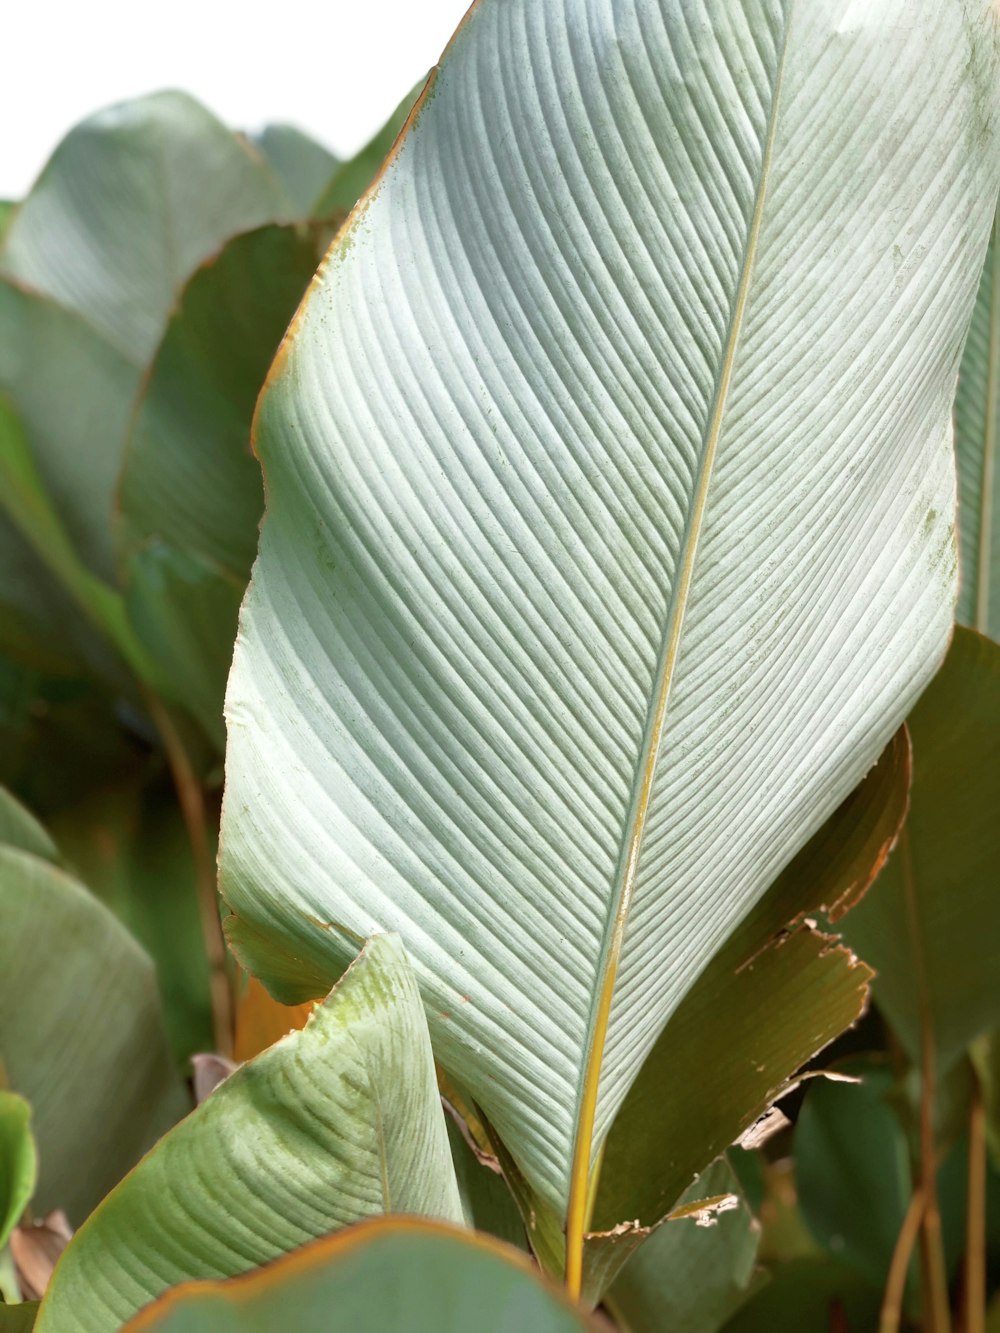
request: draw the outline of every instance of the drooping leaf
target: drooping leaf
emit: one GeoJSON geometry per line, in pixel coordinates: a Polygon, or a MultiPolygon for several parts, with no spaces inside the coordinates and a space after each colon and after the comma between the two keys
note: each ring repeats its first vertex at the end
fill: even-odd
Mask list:
{"type": "Polygon", "coordinates": [[[39,1211],[63,1207],[74,1222],[81,1220],[142,1153],[186,1109],[187,1097],[175,1074],[166,1041],[151,961],[116,919],[85,888],[47,860],[25,849],[23,836],[18,844],[0,845],[0,1051],[10,1087],[32,1104],[40,1165],[36,1202],[39,1211]]]}
{"type": "Polygon", "coordinates": [[[151,358],[177,294],[198,266],[232,236],[280,218],[286,208],[278,182],[256,154],[193,99],[179,92],[163,92],[106,108],[76,126],[60,144],[6,231],[0,269],[79,313],[126,358],[141,366],[151,358]]]}
{"type": "Polygon", "coordinates": [[[33,1194],[37,1178],[37,1155],[31,1129],[31,1107],[25,1099],[0,1087],[0,1253],[6,1245],[11,1231],[18,1223],[33,1194]]]}
{"type": "Polygon", "coordinates": [[[845,939],[876,971],[875,998],[915,1064],[920,1061],[921,1017],[927,1022],[938,1056],[940,1075],[974,1038],[1000,1023],[1000,898],[996,892],[1000,842],[1000,646],[968,629],[958,628],[945,664],[908,719],[914,750],[911,811],[898,846],[876,886],[844,922],[845,939]]]}
{"type": "Polygon", "coordinates": [[[292,1033],[237,1070],[160,1142],[89,1218],[68,1247],[46,1292],[37,1326],[40,1333],[110,1333],[168,1287],[190,1279],[229,1276],[249,1270],[333,1229],[385,1212],[412,1212],[462,1222],[462,1214],[418,991],[401,946],[393,936],[376,936],[302,1031],[292,1033]]]}
{"type": "Polygon", "coordinates": [[[959,482],[959,530],[961,541],[961,583],[957,615],[959,621],[1000,640],[1000,460],[998,456],[998,433],[1000,429],[1000,218],[995,222],[962,360],[955,405],[955,427],[959,482]]]}
{"type": "Polygon", "coordinates": [[[281,183],[292,215],[302,218],[309,218],[315,214],[317,202],[335,175],[340,164],[327,148],[293,125],[281,123],[267,124],[259,133],[252,136],[252,143],[263,156],[281,183]]]}
{"type": "Polygon", "coordinates": [[[398,929],[411,951],[440,1058],[468,1087],[539,1192],[581,1228],[592,1161],[655,1039],[714,954],[784,865],[869,769],[942,657],[955,584],[949,403],[996,198],[996,16],[987,1],[909,4],[877,0],[849,23],[838,3],[706,3],[700,22],[654,0],[580,7],[562,0],[481,0],[461,28],[390,162],[335,244],[274,365],[256,420],[270,504],[231,676],[222,889],[260,943],[251,968],[277,986],[269,947],[335,977],[357,932],[398,929]]]}
{"type": "Polygon", "coordinates": [[[696,1218],[677,1219],[658,1229],[627,1263],[604,1301],[622,1329],[635,1333],[718,1333],[728,1317],[748,1299],[753,1283],[760,1232],[729,1167],[722,1160],[711,1167],[687,1192],[691,1200],[728,1194],[734,1197],[734,1206],[725,1210],[709,1225],[700,1225],[696,1218]]]}
{"type": "Polygon", "coordinates": [[[392,1217],[369,1222],[316,1242],[266,1268],[229,1282],[191,1284],[169,1292],[126,1326],[129,1333],[270,1333],[276,1327],[294,1328],[297,1333],[357,1333],[366,1328],[385,1333],[563,1333],[599,1333],[603,1326],[572,1306],[560,1289],[542,1279],[519,1251],[488,1238],[430,1222],[392,1217]]]}

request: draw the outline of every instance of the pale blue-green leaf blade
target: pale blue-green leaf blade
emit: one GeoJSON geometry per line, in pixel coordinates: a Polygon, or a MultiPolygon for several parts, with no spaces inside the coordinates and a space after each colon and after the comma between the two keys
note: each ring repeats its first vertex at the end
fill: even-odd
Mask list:
{"type": "Polygon", "coordinates": [[[657,1035],[718,947],[788,860],[870,768],[944,654],[956,588],[951,398],[997,193],[997,13],[985,0],[725,4],[707,0],[691,12],[654,0],[480,0],[459,31],[389,163],[337,239],[275,363],[256,421],[270,504],[229,685],[222,891],[262,946],[248,960],[266,979],[270,945],[333,978],[361,933],[398,929],[414,961],[440,1057],[479,1101],[525,1173],[560,1208],[573,1190],[578,1221],[591,1158],[657,1035]]]}
{"type": "Polygon", "coordinates": [[[413,1213],[462,1222],[462,1212],[419,994],[399,940],[390,936],[375,936],[303,1030],[291,1033],[231,1075],[209,1098],[159,1143],[89,1219],[65,1251],[46,1293],[38,1322],[39,1333],[111,1333],[162,1291],[186,1280],[239,1274],[341,1226],[388,1212],[413,1213]]]}

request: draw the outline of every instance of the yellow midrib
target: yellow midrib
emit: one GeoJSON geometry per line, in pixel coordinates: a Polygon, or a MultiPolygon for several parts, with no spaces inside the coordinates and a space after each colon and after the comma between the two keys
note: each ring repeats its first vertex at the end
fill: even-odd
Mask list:
{"type": "Polygon", "coordinates": [[[642,759],[637,773],[628,832],[623,843],[623,864],[617,903],[593,1019],[591,1038],[583,1073],[567,1210],[566,1284],[574,1297],[581,1294],[584,1234],[597,1183],[590,1180],[590,1163],[601,1071],[618,966],[630,907],[668,702],[680,646],[681,632],[722,424],[757,251],[773,150],[791,17],[790,8],[777,70],[757,193],[739,283],[710,420],[706,432],[700,472],[682,548],[682,560],[668,614],[653,705],[646,729],[642,759]]]}
{"type": "Polygon", "coordinates": [[[989,328],[987,347],[987,371],[979,529],[977,559],[975,627],[980,633],[989,634],[990,584],[992,558],[993,492],[995,483],[997,420],[1000,398],[1000,211],[994,219],[989,328]]]}

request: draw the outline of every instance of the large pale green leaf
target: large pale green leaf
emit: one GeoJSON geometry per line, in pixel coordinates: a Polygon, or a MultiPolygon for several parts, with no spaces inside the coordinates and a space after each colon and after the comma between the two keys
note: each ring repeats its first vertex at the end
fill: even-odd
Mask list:
{"type": "Polygon", "coordinates": [[[400,943],[392,936],[376,936],[307,1023],[240,1068],[152,1150],[81,1228],[61,1259],[47,1291],[37,1325],[40,1333],[110,1333],[166,1288],[188,1279],[227,1276],[246,1271],[329,1231],[383,1212],[412,1212],[462,1222],[462,1213],[418,990],[400,943]]]}
{"type": "Polygon", "coordinates": [[[388,166],[338,237],[277,359],[256,418],[270,504],[229,685],[223,891],[244,926],[243,955],[272,984],[271,951],[332,979],[362,933],[398,929],[413,957],[440,1057],[481,1103],[524,1172],[581,1229],[590,1164],[655,1038],[721,944],[789,859],[868,771],[942,657],[949,632],[955,580],[950,402],[998,188],[997,14],[988,0],[702,2],[693,13],[661,0],[480,0],[459,31],[388,166]]]}
{"type": "Polygon", "coordinates": [[[0,257],[0,269],[77,311],[126,358],[141,366],[152,355],[177,294],[200,263],[233,235],[279,218],[287,208],[278,181],[255,152],[188,95],[165,91],[110,107],[83,121],[62,141],[8,227],[0,257]]]}
{"type": "Polygon", "coordinates": [[[955,424],[959,482],[961,555],[962,574],[958,613],[960,621],[1000,640],[1000,466],[997,455],[1000,424],[1000,219],[996,220],[978,292],[969,335],[963,355],[955,406],[955,424]]]}
{"type": "Polygon", "coordinates": [[[864,901],[844,920],[845,939],[876,971],[875,998],[914,1062],[920,1062],[922,1024],[926,1025],[937,1052],[941,1073],[975,1037],[1000,1024],[1000,896],[997,892],[1000,834],[1000,646],[969,629],[958,628],[944,666],[908,719],[914,749],[911,813],[886,870],[864,901]]]}
{"type": "Polygon", "coordinates": [[[41,1169],[35,1200],[40,1213],[61,1206],[78,1223],[145,1150],[187,1107],[186,1095],[175,1074],[166,1041],[151,961],[114,917],[78,883],[40,854],[39,834],[32,837],[36,850],[28,850],[23,829],[0,849],[0,1053],[11,1088],[32,1104],[41,1169]]]}
{"type": "Polygon", "coordinates": [[[25,1099],[14,1093],[5,1091],[0,1084],[0,1253],[4,1250],[11,1232],[18,1223],[32,1197],[37,1177],[37,1155],[31,1130],[31,1108],[25,1099]]]}
{"type": "Polygon", "coordinates": [[[232,1282],[191,1284],[170,1292],[126,1326],[129,1333],[266,1333],[283,1326],[299,1333],[358,1333],[369,1329],[384,1333],[530,1333],[600,1333],[604,1327],[570,1305],[562,1291],[542,1280],[518,1251],[485,1237],[422,1221],[393,1218],[366,1223],[315,1243],[265,1269],[232,1282]]]}

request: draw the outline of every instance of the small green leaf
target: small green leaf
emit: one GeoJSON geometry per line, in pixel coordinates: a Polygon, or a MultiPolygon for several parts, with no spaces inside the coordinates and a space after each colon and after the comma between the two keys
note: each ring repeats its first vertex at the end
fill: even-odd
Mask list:
{"type": "Polygon", "coordinates": [[[31,1131],[31,1107],[24,1098],[0,1088],[0,1252],[4,1249],[11,1231],[18,1223],[32,1197],[37,1179],[37,1155],[31,1131]]]}
{"type": "Polygon", "coordinates": [[[396,936],[374,936],[324,1004],[316,1008],[305,1028],[290,1034],[230,1075],[203,1104],[162,1140],[89,1218],[65,1252],[46,1294],[38,1324],[39,1333],[109,1333],[165,1289],[187,1279],[233,1275],[270,1260],[318,1236],[364,1218],[395,1210],[463,1221],[423,1012],[412,973],[396,936]]]}
{"type": "Polygon", "coordinates": [[[468,1333],[599,1333],[603,1327],[572,1306],[562,1290],[544,1280],[519,1251],[486,1237],[434,1223],[393,1217],[361,1224],[339,1234],[320,1240],[260,1271],[226,1282],[190,1284],[171,1291],[127,1325],[123,1333],[271,1333],[278,1327],[301,1333],[468,1333]]]}

